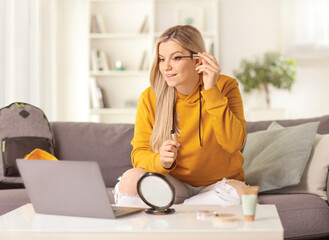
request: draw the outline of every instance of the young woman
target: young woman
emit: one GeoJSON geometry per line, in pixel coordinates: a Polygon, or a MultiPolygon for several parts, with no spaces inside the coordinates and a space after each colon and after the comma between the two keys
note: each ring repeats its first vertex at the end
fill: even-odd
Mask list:
{"type": "Polygon", "coordinates": [[[243,157],[240,151],[244,145],[246,134],[242,100],[236,79],[220,74],[221,69],[216,60],[213,56],[205,52],[205,44],[199,31],[194,27],[187,25],[173,27],[165,31],[156,44],[155,55],[150,75],[151,87],[147,88],[140,96],[138,104],[134,137],[132,141],[133,149],[131,156],[134,168],[125,172],[114,190],[117,205],[138,204],[142,203],[136,188],[139,177],[145,172],[151,171],[165,175],[174,186],[176,191],[175,203],[194,204],[214,204],[225,205],[240,204],[241,188],[244,184],[243,157]]]}

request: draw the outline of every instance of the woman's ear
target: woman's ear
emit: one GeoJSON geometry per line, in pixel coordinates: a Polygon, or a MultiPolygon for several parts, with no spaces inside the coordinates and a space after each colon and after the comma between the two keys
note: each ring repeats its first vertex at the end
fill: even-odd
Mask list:
{"type": "Polygon", "coordinates": [[[195,59],[195,67],[197,67],[201,65],[202,65],[202,61],[199,57],[198,59],[195,59]]]}

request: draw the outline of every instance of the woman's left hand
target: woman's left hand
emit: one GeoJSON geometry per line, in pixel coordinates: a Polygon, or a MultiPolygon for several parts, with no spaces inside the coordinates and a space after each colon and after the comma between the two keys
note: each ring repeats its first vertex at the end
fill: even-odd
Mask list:
{"type": "Polygon", "coordinates": [[[195,68],[198,73],[203,73],[203,78],[204,86],[205,90],[206,90],[216,85],[219,76],[221,71],[221,69],[215,57],[210,54],[206,53],[198,53],[198,55],[201,59],[202,64],[198,66],[195,68]]]}

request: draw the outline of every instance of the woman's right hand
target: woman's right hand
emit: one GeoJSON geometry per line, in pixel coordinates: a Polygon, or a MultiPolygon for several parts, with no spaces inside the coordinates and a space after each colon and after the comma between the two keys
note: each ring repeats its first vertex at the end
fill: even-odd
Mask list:
{"type": "Polygon", "coordinates": [[[164,168],[168,169],[172,167],[176,159],[177,155],[177,148],[178,148],[180,144],[177,141],[173,140],[168,140],[164,142],[160,148],[160,160],[164,168]]]}

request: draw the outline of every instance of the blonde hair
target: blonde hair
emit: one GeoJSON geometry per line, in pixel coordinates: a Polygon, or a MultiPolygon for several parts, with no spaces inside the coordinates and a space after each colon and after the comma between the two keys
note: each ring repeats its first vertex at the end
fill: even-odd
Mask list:
{"type": "Polygon", "coordinates": [[[150,139],[150,146],[154,152],[159,152],[161,146],[166,140],[170,139],[170,132],[173,126],[175,127],[175,132],[180,132],[177,127],[178,117],[177,111],[173,112],[176,96],[175,88],[168,86],[159,69],[159,45],[164,42],[170,41],[174,41],[182,46],[182,47],[191,52],[191,54],[201,52],[205,52],[205,44],[201,34],[195,27],[188,25],[178,25],[180,26],[175,26],[168,29],[161,35],[155,46],[154,58],[151,69],[150,76],[150,81],[151,87],[156,97],[156,104],[155,121],[150,139]]]}

